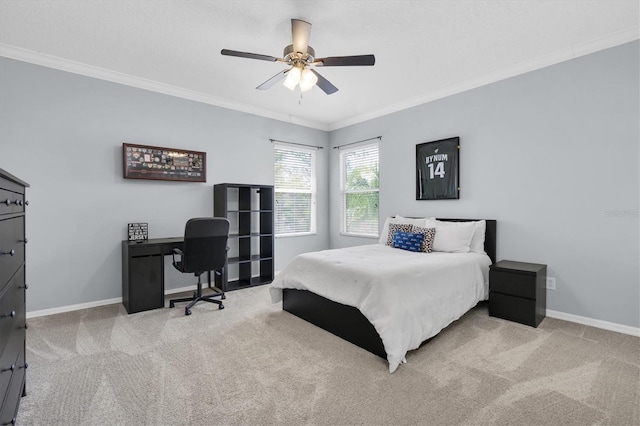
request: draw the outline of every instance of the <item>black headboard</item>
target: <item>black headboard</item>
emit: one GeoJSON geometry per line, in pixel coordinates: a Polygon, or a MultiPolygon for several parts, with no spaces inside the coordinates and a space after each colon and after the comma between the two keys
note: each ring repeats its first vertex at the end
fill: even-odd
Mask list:
{"type": "Polygon", "coordinates": [[[476,219],[461,219],[441,218],[437,218],[437,220],[444,221],[458,222],[462,222],[482,220],[486,220],[486,227],[484,247],[485,251],[492,261],[492,263],[496,263],[496,234],[497,222],[496,220],[476,219]]]}

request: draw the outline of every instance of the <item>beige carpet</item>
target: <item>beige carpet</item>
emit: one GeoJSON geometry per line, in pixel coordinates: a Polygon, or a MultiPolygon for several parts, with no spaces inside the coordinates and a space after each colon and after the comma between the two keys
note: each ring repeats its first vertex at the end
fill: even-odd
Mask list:
{"type": "Polygon", "coordinates": [[[427,344],[407,356],[408,362],[390,375],[385,361],[287,313],[271,303],[266,286],[228,293],[224,311],[205,303],[198,304],[188,318],[180,307],[128,315],[120,304],[29,320],[27,343],[28,370],[27,395],[21,402],[18,420],[20,425],[85,425],[342,424],[408,424],[589,425],[593,424],[640,425],[640,338],[547,318],[537,329],[487,316],[486,304],[478,306],[427,344]]]}

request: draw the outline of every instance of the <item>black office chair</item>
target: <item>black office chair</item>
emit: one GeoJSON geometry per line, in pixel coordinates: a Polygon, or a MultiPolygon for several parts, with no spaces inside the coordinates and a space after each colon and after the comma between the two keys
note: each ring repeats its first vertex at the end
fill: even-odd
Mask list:
{"type": "Polygon", "coordinates": [[[185,309],[185,315],[191,315],[191,309],[197,302],[202,301],[218,304],[220,309],[224,309],[222,302],[213,298],[218,297],[225,298],[224,293],[219,293],[203,296],[202,291],[201,275],[205,272],[212,271],[219,274],[221,269],[225,266],[227,255],[227,244],[229,229],[229,221],[225,218],[213,217],[189,219],[185,227],[184,241],[182,250],[174,248],[173,259],[173,264],[175,268],[184,273],[193,273],[198,277],[197,288],[192,298],[170,299],[170,307],[173,308],[177,302],[190,302],[185,309]],[[180,258],[176,259],[177,254],[180,258]]]}

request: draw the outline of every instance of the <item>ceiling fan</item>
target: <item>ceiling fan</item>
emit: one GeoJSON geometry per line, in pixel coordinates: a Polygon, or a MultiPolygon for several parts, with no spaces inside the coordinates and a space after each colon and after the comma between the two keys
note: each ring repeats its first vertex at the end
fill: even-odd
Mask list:
{"type": "Polygon", "coordinates": [[[313,67],[332,66],[372,66],[376,63],[374,54],[351,56],[316,58],[314,49],[308,45],[312,24],[298,19],[292,19],[292,44],[285,47],[283,53],[283,59],[271,56],[225,49],[220,50],[222,55],[232,56],[276,62],[286,63],[290,68],[279,72],[255,88],[265,90],[271,88],[278,82],[285,78],[283,85],[293,91],[298,84],[302,92],[306,92],[316,85],[327,94],[332,94],[338,91],[336,87],[316,71],[313,67]]]}

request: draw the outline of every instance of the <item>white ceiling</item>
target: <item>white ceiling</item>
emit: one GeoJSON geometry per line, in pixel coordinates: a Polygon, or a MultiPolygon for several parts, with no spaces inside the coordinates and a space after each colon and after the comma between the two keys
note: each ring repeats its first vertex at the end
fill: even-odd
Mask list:
{"type": "Polygon", "coordinates": [[[365,1],[254,1],[84,0],[78,1],[0,0],[0,55],[54,67],[326,130],[335,129],[545,66],[639,38],[639,0],[529,1],[525,0],[365,1]],[[220,49],[224,48],[281,57],[283,48],[291,42],[290,18],[303,19],[313,24],[310,41],[318,57],[375,54],[377,63],[372,67],[318,67],[319,72],[341,90],[332,95],[326,95],[317,87],[302,96],[278,84],[268,91],[258,91],[255,87],[287,66],[282,64],[220,55],[220,49]]]}

